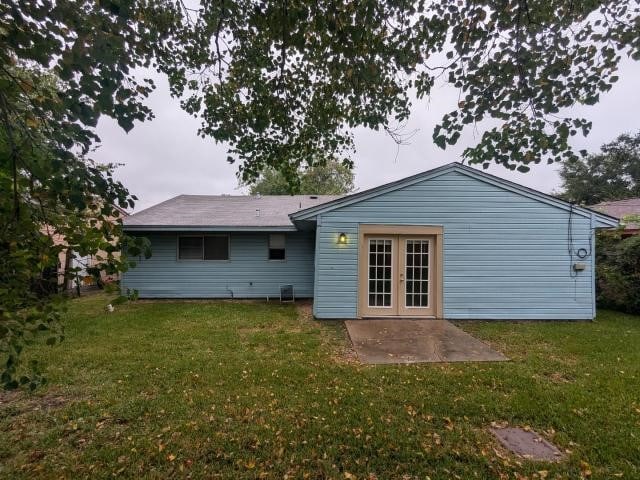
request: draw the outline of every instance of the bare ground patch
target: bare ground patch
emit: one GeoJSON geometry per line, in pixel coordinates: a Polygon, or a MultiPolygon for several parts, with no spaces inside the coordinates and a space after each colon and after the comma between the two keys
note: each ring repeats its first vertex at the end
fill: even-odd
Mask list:
{"type": "Polygon", "coordinates": [[[349,364],[360,364],[357,358],[357,355],[348,336],[344,321],[334,320],[325,320],[319,321],[314,318],[312,308],[312,300],[297,302],[298,318],[301,324],[307,327],[319,328],[321,333],[322,344],[332,352],[331,357],[336,363],[349,364]]]}
{"type": "Polygon", "coordinates": [[[534,375],[533,378],[546,380],[554,384],[559,384],[557,385],[565,384],[569,384],[575,382],[575,377],[565,373],[556,371],[556,372],[545,373],[539,374],[534,375]]]}
{"type": "Polygon", "coordinates": [[[64,406],[77,400],[58,392],[52,391],[42,395],[34,394],[20,390],[13,390],[11,391],[0,391],[0,414],[8,416],[16,416],[35,411],[48,411],[64,407],[64,406]]]}

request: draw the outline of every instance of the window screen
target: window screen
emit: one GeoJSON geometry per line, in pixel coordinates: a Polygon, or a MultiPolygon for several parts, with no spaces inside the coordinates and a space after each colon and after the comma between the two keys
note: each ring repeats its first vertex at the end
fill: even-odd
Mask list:
{"type": "Polygon", "coordinates": [[[219,235],[217,236],[208,236],[204,237],[204,260],[229,260],[229,241],[227,235],[219,235]]]}
{"type": "Polygon", "coordinates": [[[179,237],[178,248],[178,258],[181,260],[229,260],[229,239],[228,235],[215,235],[213,236],[185,236],[179,237]]]}
{"type": "Polygon", "coordinates": [[[203,252],[203,237],[199,236],[185,236],[183,237],[179,237],[179,245],[178,258],[182,260],[201,260],[203,252]]]}
{"type": "Polygon", "coordinates": [[[285,260],[285,234],[269,234],[269,260],[285,260]]]}

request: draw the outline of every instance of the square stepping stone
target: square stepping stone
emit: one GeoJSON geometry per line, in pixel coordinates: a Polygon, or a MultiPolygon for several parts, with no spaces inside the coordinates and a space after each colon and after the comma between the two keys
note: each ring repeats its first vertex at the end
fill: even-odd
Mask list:
{"type": "Polygon", "coordinates": [[[554,445],[533,431],[515,427],[507,427],[505,428],[491,428],[489,429],[504,447],[512,452],[529,460],[539,461],[556,462],[564,459],[564,454],[554,445]]]}

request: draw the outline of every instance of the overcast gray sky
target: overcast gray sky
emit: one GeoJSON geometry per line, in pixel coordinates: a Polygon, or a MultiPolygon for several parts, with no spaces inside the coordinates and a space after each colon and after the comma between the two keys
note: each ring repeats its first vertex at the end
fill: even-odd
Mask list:
{"type": "MultiPolygon", "coordinates": [[[[127,134],[108,118],[101,119],[98,130],[103,144],[93,156],[97,161],[121,163],[116,175],[139,200],[136,205],[136,211],[179,194],[244,194],[246,190],[238,189],[236,176],[237,166],[226,163],[226,147],[209,139],[202,139],[196,134],[200,121],[188,115],[181,110],[177,100],[170,97],[166,81],[161,77],[156,77],[158,88],[148,101],[156,116],[153,121],[138,124],[127,134]]],[[[473,144],[482,132],[474,134],[470,129],[464,132],[457,145],[444,151],[435,146],[431,140],[433,128],[446,112],[456,107],[458,93],[449,86],[435,88],[429,101],[415,102],[406,131],[418,130],[407,145],[398,147],[386,134],[363,129],[356,131],[355,177],[356,187],[360,190],[369,188],[454,161],[459,161],[465,147],[473,144]]],[[[608,94],[604,95],[596,106],[574,108],[569,114],[582,115],[593,121],[593,130],[588,137],[577,136],[572,143],[576,148],[596,152],[601,144],[610,141],[621,133],[640,131],[640,62],[625,61],[620,66],[620,80],[608,94]]],[[[526,174],[511,172],[495,164],[488,172],[548,193],[559,187],[557,165],[536,165],[526,174]]]]}

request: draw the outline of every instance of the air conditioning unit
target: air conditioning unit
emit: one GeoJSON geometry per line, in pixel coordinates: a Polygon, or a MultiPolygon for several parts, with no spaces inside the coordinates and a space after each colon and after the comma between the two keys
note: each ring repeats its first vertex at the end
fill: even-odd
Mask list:
{"type": "Polygon", "coordinates": [[[283,303],[289,302],[291,303],[295,302],[295,296],[294,289],[293,285],[289,284],[285,285],[280,285],[280,302],[283,303]]]}

